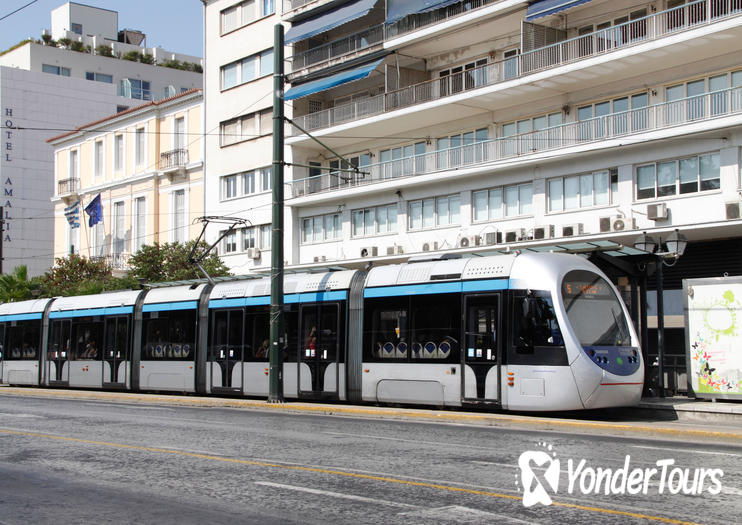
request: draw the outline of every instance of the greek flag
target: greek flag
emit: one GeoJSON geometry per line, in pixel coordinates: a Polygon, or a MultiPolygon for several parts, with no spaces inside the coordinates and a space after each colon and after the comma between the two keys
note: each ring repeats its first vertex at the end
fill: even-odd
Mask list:
{"type": "Polygon", "coordinates": [[[78,201],[65,208],[65,216],[72,229],[79,228],[80,224],[79,219],[79,213],[80,201],[78,201]]]}

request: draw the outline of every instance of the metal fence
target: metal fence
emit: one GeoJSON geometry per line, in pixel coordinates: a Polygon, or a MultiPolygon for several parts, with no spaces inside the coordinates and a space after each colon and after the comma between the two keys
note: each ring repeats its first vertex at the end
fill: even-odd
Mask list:
{"type": "Polygon", "coordinates": [[[159,170],[164,170],[174,168],[183,167],[187,165],[189,158],[187,149],[181,148],[163,152],[160,154],[159,170]]]}
{"type": "Polygon", "coordinates": [[[331,172],[296,180],[291,183],[293,196],[336,190],[402,177],[421,175],[453,169],[481,166],[499,160],[522,156],[661,129],[698,121],[709,120],[742,113],[742,86],[659,104],[570,123],[516,135],[489,140],[371,165],[358,168],[361,173],[331,172]]]}
{"type": "Polygon", "coordinates": [[[292,71],[296,71],[314,64],[318,64],[332,59],[357,53],[384,41],[384,25],[378,25],[354,34],[311,49],[307,51],[295,54],[287,59],[291,64],[292,71]]]}
{"type": "MultiPolygon", "coordinates": [[[[742,15],[742,0],[701,0],[622,24],[530,51],[520,55],[444,77],[427,81],[358,101],[298,117],[294,119],[301,127],[309,131],[384,113],[411,106],[442,99],[446,97],[519,78],[534,73],[610,52],[646,41],[655,40],[674,33],[688,30],[726,18],[742,15]]],[[[290,134],[301,135],[295,127],[290,134]]]]}

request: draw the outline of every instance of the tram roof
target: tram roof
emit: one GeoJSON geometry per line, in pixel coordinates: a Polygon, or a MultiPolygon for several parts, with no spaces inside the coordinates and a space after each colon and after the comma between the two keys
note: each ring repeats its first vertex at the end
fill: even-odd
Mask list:
{"type": "Polygon", "coordinates": [[[35,299],[17,302],[12,302],[0,304],[0,315],[9,315],[21,313],[32,313],[43,312],[46,306],[51,299],[47,298],[41,298],[39,299],[35,299]]]}

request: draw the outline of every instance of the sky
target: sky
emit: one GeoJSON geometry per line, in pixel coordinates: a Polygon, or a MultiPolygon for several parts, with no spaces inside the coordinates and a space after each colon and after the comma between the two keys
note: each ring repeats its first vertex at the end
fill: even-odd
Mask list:
{"type": "MultiPolygon", "coordinates": [[[[78,0],[77,3],[118,11],[118,21],[119,29],[136,29],[145,33],[147,37],[146,43],[148,47],[161,47],[169,51],[195,56],[202,57],[202,29],[203,5],[200,0],[78,0]]],[[[37,0],[28,6],[0,21],[0,52],[29,37],[40,39],[43,29],[51,29],[50,11],[66,3],[66,0],[37,0]]],[[[33,0],[0,0],[0,19],[31,2],[33,0]]]]}

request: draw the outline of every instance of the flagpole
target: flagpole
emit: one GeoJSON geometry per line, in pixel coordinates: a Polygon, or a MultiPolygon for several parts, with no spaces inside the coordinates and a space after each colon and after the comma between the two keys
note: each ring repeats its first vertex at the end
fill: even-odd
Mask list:
{"type": "Polygon", "coordinates": [[[88,248],[88,259],[90,259],[90,238],[88,234],[87,221],[85,220],[84,209],[85,211],[85,206],[83,206],[83,200],[81,196],[80,199],[80,210],[81,223],[85,224],[85,226],[86,234],[85,234],[87,242],[88,248]]]}

